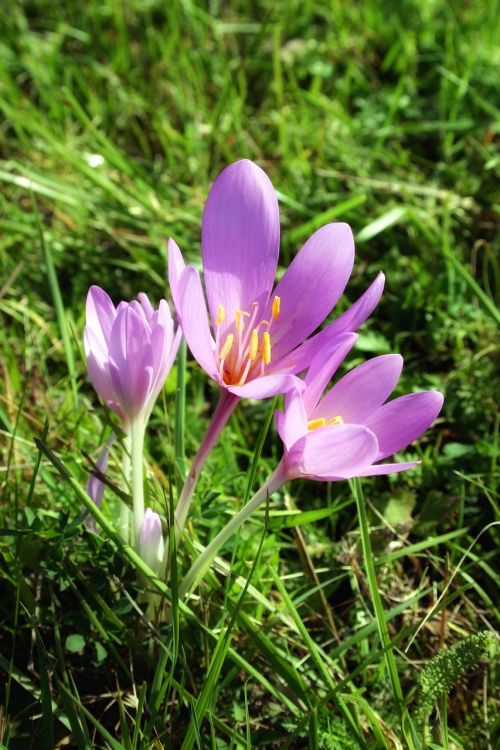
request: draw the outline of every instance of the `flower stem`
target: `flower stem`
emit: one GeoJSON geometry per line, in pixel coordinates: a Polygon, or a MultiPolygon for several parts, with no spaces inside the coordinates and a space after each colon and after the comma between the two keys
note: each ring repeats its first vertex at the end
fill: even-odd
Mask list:
{"type": "MultiPolygon", "coordinates": [[[[125,434],[123,441],[122,470],[126,488],[128,490],[130,483],[131,475],[131,436],[129,430],[125,434]]],[[[126,503],[122,500],[120,500],[120,511],[119,528],[122,538],[128,543],[130,540],[130,511],[126,503]]]]}
{"type": "Polygon", "coordinates": [[[286,475],[283,461],[281,461],[275,470],[253,497],[228,523],[204,550],[189,570],[179,588],[179,596],[181,600],[200,579],[225,542],[233,535],[251,514],[277,490],[280,486],[286,482],[286,475]]]}
{"type": "Polygon", "coordinates": [[[352,480],[351,485],[356,502],[366,572],[380,639],[384,650],[384,656],[389,676],[396,708],[400,719],[403,733],[407,743],[407,747],[411,750],[416,750],[411,733],[411,726],[408,732],[407,713],[404,706],[404,698],[386,620],[376,577],[374,560],[370,537],[369,527],[360,479],[356,478],[352,480]]]}
{"type": "Polygon", "coordinates": [[[145,427],[144,422],[140,419],[138,419],[131,424],[131,452],[132,474],[133,521],[133,543],[137,549],[140,531],[144,515],[144,495],[143,472],[143,451],[144,445],[145,427]]]}
{"type": "Polygon", "coordinates": [[[211,450],[239,401],[238,397],[222,389],[218,403],[209,426],[190,469],[178,501],[175,513],[175,522],[176,538],[179,542],[183,532],[192,498],[199,476],[211,450]]]}

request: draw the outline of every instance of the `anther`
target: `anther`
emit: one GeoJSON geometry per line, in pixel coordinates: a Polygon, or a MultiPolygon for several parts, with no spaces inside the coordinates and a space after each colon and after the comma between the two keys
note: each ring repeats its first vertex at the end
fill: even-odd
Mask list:
{"type": "Polygon", "coordinates": [[[277,319],[279,317],[280,311],[280,305],[281,299],[279,296],[275,296],[272,303],[272,315],[273,319],[277,319]]]}
{"type": "Polygon", "coordinates": [[[215,322],[216,325],[220,325],[221,323],[225,318],[225,310],[223,305],[219,303],[217,315],[215,322]]]}
{"type": "Polygon", "coordinates": [[[308,430],[314,430],[320,427],[322,427],[326,425],[326,420],[323,418],[316,418],[318,419],[310,420],[307,424],[308,430]]]}
{"type": "Polygon", "coordinates": [[[234,337],[233,334],[228,334],[228,335],[222,348],[219,355],[220,360],[224,360],[226,358],[230,351],[232,347],[234,337]]]}
{"type": "Polygon", "coordinates": [[[329,425],[344,424],[344,420],[343,420],[342,416],[336,416],[329,420],[328,420],[327,424],[329,425]]]}
{"type": "Polygon", "coordinates": [[[241,318],[242,318],[242,312],[240,309],[236,309],[235,314],[235,328],[238,332],[240,329],[240,325],[242,330],[243,330],[243,326],[241,318]]]}
{"type": "Polygon", "coordinates": [[[263,335],[262,361],[266,365],[270,364],[271,360],[271,347],[270,334],[266,331],[263,335]]]}
{"type": "Polygon", "coordinates": [[[257,354],[258,350],[258,333],[257,329],[253,329],[251,334],[248,354],[248,358],[252,361],[256,359],[257,354]]]}

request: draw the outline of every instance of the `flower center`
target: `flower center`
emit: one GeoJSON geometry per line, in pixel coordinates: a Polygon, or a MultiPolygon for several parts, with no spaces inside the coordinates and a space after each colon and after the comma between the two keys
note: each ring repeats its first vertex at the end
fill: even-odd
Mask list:
{"type": "Polygon", "coordinates": [[[251,306],[252,312],[236,309],[234,321],[230,326],[231,330],[222,341],[221,327],[226,317],[224,306],[220,303],[215,321],[216,333],[215,355],[221,379],[228,385],[243,385],[247,379],[264,374],[265,367],[271,363],[271,355],[272,349],[270,332],[273,320],[277,319],[280,314],[280,296],[275,296],[271,305],[271,320],[262,319],[258,321],[259,303],[253,302],[251,306]],[[266,329],[262,332],[258,331],[261,327],[266,329]]]}
{"type": "Polygon", "coordinates": [[[331,419],[327,421],[325,418],[319,418],[308,421],[307,428],[308,426],[308,430],[313,430],[317,429],[321,427],[340,424],[342,424],[345,422],[341,416],[336,416],[331,419]]]}

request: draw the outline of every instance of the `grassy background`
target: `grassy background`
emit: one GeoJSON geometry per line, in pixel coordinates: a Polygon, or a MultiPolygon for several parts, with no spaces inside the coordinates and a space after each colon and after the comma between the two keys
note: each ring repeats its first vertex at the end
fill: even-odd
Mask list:
{"type": "MultiPolygon", "coordinates": [[[[421,471],[365,482],[378,574],[407,703],[414,714],[420,671],[438,650],[473,632],[498,626],[498,597],[493,558],[498,540],[498,493],[498,308],[500,269],[496,247],[498,152],[498,2],[405,1],[396,6],[380,0],[260,3],[181,0],[91,0],[87,2],[8,0],[0,21],[0,316],[1,526],[0,547],[0,741],[9,748],[54,747],[70,735],[70,747],[240,747],[397,748],[402,740],[367,591],[353,497],[347,485],[292,484],[273,501],[265,534],[263,512],[243,529],[238,540],[223,550],[228,565],[201,586],[185,611],[156,626],[137,610],[142,583],[113,543],[81,531],[82,508],[72,491],[33,443],[41,435],[81,485],[111,426],[86,378],[81,344],[85,293],[92,282],[105,287],[116,301],[146,290],[155,301],[166,293],[166,236],[173,235],[190,261],[199,262],[199,221],[209,185],[224,164],[244,156],[256,160],[269,173],[281,201],[283,268],[314,229],[331,220],[348,220],[356,236],[357,260],[341,309],[358,296],[380,269],[387,274],[386,292],[347,366],[390,350],[403,353],[406,368],[397,393],[431,387],[445,392],[445,408],[437,426],[404,456],[424,458],[421,471]],[[234,620],[242,585],[255,559],[250,588],[234,620]],[[431,615],[406,653],[405,648],[427,614],[431,615]],[[218,640],[231,623],[231,646],[218,640]]],[[[199,482],[188,542],[179,553],[179,574],[188,567],[197,540],[205,544],[243,499],[254,449],[270,408],[269,402],[239,406],[199,482]]],[[[494,668],[485,664],[457,683],[448,703],[441,701],[426,731],[437,747],[482,749],[495,746],[494,668]]],[[[173,443],[175,370],[152,418],[148,439],[148,493],[164,509],[170,482],[178,484],[173,443]]],[[[185,452],[192,458],[217,397],[200,368],[187,362],[185,452]]],[[[279,444],[272,433],[266,440],[254,485],[263,480],[278,458],[279,444]]],[[[114,483],[121,484],[118,446],[109,469],[114,483]]],[[[113,492],[107,491],[108,512],[113,513],[113,492]]]]}

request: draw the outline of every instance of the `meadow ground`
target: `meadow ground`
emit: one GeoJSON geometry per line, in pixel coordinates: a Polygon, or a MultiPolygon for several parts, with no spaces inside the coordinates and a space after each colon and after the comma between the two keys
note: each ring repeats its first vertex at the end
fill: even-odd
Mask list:
{"type": "MultiPolygon", "coordinates": [[[[494,748],[498,726],[493,633],[498,626],[498,592],[494,558],[498,540],[499,415],[498,340],[500,268],[494,245],[497,220],[499,11],[497,2],[291,0],[273,3],[139,0],[5,0],[0,21],[0,374],[0,746],[11,748],[362,748],[494,748]],[[166,293],[166,237],[174,236],[190,262],[199,263],[200,219],[208,188],[223,166],[243,156],[255,160],[268,172],[279,195],[282,228],[281,273],[312,230],[332,220],[351,223],[358,251],[352,278],[336,314],[357,298],[380,269],[387,275],[386,291],[345,367],[382,353],[401,352],[406,364],[397,394],[432,387],[445,393],[445,407],[436,425],[403,455],[424,462],[418,471],[362,481],[384,618],[373,610],[353,489],[348,483],[291,482],[223,548],[220,561],[187,602],[178,602],[176,587],[194,557],[276,465],[281,447],[270,422],[271,402],[241,403],[220,439],[201,478],[162,619],[153,622],[144,611],[144,586],[128,555],[111,539],[84,531],[78,490],[116,422],[99,402],[87,379],[82,344],[85,294],[97,282],[117,301],[145,290],[156,302],[166,293]],[[385,621],[406,706],[398,711],[383,646],[385,621]]],[[[154,411],[147,439],[147,492],[167,514],[214,407],[216,390],[193,360],[180,358],[154,411]]],[[[123,488],[117,443],[110,461],[110,480],[123,488]]],[[[116,496],[107,489],[105,506],[112,515],[116,496]]]]}

